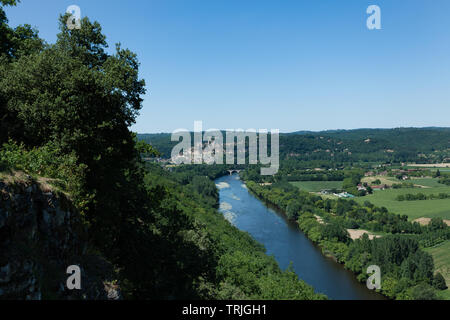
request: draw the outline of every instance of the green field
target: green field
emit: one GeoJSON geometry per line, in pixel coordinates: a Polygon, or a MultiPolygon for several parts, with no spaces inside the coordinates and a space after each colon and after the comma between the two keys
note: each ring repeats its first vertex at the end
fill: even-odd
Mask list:
{"type": "Polygon", "coordinates": [[[297,187],[301,190],[311,192],[320,192],[321,190],[328,189],[341,189],[342,187],[342,181],[294,181],[296,182],[291,182],[291,184],[297,187]]]}
{"type": "MultiPolygon", "coordinates": [[[[433,172],[437,171],[438,169],[441,172],[450,172],[450,168],[448,167],[438,167],[440,168],[434,167],[419,167],[411,165],[406,166],[407,169],[422,169],[429,170],[433,172]]],[[[397,167],[395,168],[399,168],[401,167],[397,167]]],[[[394,168],[393,166],[392,168],[394,168]]]]}
{"type": "Polygon", "coordinates": [[[450,199],[407,201],[397,201],[396,198],[399,195],[411,193],[412,194],[422,193],[426,195],[444,193],[450,193],[450,186],[437,183],[437,179],[426,178],[422,179],[418,179],[410,180],[410,182],[428,187],[426,188],[417,188],[391,189],[376,191],[371,195],[354,199],[360,203],[363,203],[368,200],[375,205],[380,207],[384,206],[391,211],[398,214],[407,215],[412,220],[422,217],[429,217],[427,218],[439,217],[450,220],[450,199]]]}
{"type": "Polygon", "coordinates": [[[414,184],[423,186],[427,187],[438,188],[447,187],[443,184],[439,183],[437,179],[433,178],[416,178],[418,179],[413,179],[406,181],[409,182],[414,183],[414,184]]]}
{"type": "Polygon", "coordinates": [[[361,182],[366,183],[372,184],[374,180],[380,180],[381,184],[385,184],[389,186],[392,186],[393,184],[400,183],[400,181],[394,177],[384,176],[374,176],[372,177],[366,177],[362,178],[361,182]]]}
{"type": "MultiPolygon", "coordinates": [[[[444,243],[432,248],[427,248],[426,251],[430,253],[433,257],[434,262],[436,271],[441,273],[445,279],[448,287],[450,287],[450,241],[443,242],[444,243]]],[[[439,293],[440,298],[450,300],[450,289],[445,290],[439,293]]]]}

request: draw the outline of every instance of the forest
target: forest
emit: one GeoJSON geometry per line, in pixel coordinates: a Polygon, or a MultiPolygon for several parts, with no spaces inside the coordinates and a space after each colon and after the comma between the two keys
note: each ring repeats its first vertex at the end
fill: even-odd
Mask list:
{"type": "MultiPolygon", "coordinates": [[[[398,128],[394,129],[367,129],[309,132],[280,133],[280,160],[292,161],[286,162],[286,166],[290,165],[290,169],[299,169],[310,167],[312,162],[316,162],[316,167],[322,167],[321,163],[333,168],[344,166],[349,163],[358,162],[367,163],[380,161],[384,162],[395,163],[414,161],[418,163],[432,163],[441,162],[448,157],[450,146],[450,128],[398,128]]],[[[171,142],[171,136],[168,132],[158,134],[140,134],[138,138],[151,144],[161,151],[163,157],[170,158],[170,152],[177,142],[171,142]]]]}

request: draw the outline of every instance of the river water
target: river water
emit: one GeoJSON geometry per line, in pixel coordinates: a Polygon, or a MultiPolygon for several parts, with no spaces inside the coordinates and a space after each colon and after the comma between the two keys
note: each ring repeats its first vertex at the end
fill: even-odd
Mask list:
{"type": "Polygon", "coordinates": [[[215,181],[220,190],[220,210],[225,217],[229,221],[239,229],[247,232],[256,240],[264,245],[269,255],[273,255],[281,268],[285,270],[291,262],[297,275],[308,284],[314,287],[315,291],[326,294],[330,299],[349,300],[363,300],[384,299],[381,295],[367,289],[365,285],[357,281],[355,276],[341,265],[323,255],[318,247],[313,244],[300,230],[295,223],[288,220],[280,213],[268,207],[248,191],[244,183],[240,180],[238,174],[221,177],[215,181]]]}

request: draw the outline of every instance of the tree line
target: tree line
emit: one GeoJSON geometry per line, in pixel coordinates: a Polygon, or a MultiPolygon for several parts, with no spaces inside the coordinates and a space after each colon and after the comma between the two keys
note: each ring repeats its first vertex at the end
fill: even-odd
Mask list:
{"type": "Polygon", "coordinates": [[[397,201],[410,201],[425,200],[429,200],[446,199],[450,198],[450,194],[445,193],[433,194],[426,195],[422,193],[412,194],[407,193],[409,194],[399,195],[396,198],[397,201]]]}

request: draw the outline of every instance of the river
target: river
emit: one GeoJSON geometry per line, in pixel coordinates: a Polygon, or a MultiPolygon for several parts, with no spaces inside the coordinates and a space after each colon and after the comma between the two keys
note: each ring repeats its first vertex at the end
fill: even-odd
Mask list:
{"type": "Polygon", "coordinates": [[[268,207],[248,191],[244,183],[240,180],[238,174],[221,177],[215,181],[219,188],[220,200],[220,210],[225,217],[229,221],[239,229],[247,232],[257,241],[264,245],[269,255],[273,255],[281,268],[285,270],[291,262],[296,273],[299,277],[314,288],[316,292],[325,293],[330,299],[347,300],[365,300],[384,299],[383,296],[367,289],[365,285],[357,281],[355,275],[331,259],[324,256],[318,247],[311,242],[301,231],[294,222],[287,220],[284,215],[268,207]]]}

